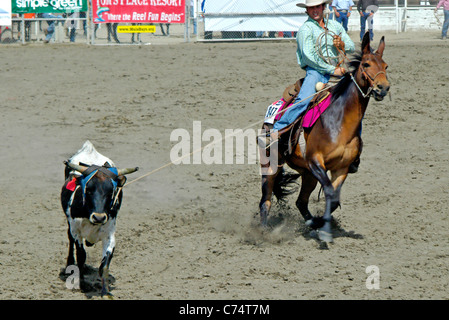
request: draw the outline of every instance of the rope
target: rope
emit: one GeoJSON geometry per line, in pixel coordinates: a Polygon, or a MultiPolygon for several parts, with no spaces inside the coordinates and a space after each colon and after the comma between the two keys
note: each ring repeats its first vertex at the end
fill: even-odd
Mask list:
{"type": "MultiPolygon", "coordinates": [[[[157,172],[174,164],[174,162],[178,162],[185,158],[203,150],[208,147],[224,140],[237,134],[238,133],[234,133],[226,136],[216,141],[215,140],[205,146],[191,152],[175,160],[165,164],[160,167],[153,170],[131,181],[126,183],[123,187],[138,181],[148,176],[157,172]]],[[[313,97],[322,92],[329,89],[329,88],[334,86],[339,82],[332,84],[328,84],[328,86],[305,98],[293,104],[282,110],[277,112],[274,116],[285,113],[289,109],[306,100],[313,97]]],[[[315,45],[318,53],[323,60],[329,64],[328,60],[323,55],[321,51],[320,41],[324,34],[326,42],[328,33],[333,33],[335,37],[335,35],[332,31],[328,30],[326,21],[326,28],[324,32],[318,37],[315,45]]],[[[345,59],[349,61],[344,52],[338,48],[339,56],[332,58],[335,59],[339,57],[338,67],[345,59]]],[[[246,130],[256,125],[262,124],[265,120],[264,118],[262,121],[258,121],[253,123],[242,129],[242,131],[246,130]]],[[[330,11],[326,12],[327,19],[326,17],[327,22],[330,11]]],[[[327,44],[326,47],[327,50],[327,44]]]]}
{"type": "Polygon", "coordinates": [[[327,44],[328,34],[333,38],[338,35],[332,31],[328,29],[328,24],[330,11],[327,8],[324,12],[326,24],[324,30],[318,37],[316,41],[315,46],[316,51],[321,59],[327,63],[333,66],[334,61],[338,61],[335,66],[339,67],[346,58],[346,53],[338,48],[336,48],[339,53],[337,56],[333,56],[329,55],[329,47],[327,44]],[[325,56],[322,51],[323,47],[321,44],[323,40],[324,36],[324,45],[327,55],[325,56]]]}
{"type": "MultiPolygon", "coordinates": [[[[160,167],[153,170],[137,178],[126,183],[123,187],[127,186],[144,178],[159,171],[172,165],[180,161],[185,158],[189,157],[194,154],[201,151],[206,148],[219,142],[221,142],[226,139],[234,136],[239,133],[232,133],[234,134],[229,134],[219,140],[215,140],[203,147],[197,149],[191,152],[165,164],[160,167]]],[[[274,116],[281,114],[285,112],[291,108],[296,106],[297,104],[315,96],[316,95],[336,85],[336,84],[331,84],[325,88],[301,100],[294,104],[293,104],[282,110],[277,112],[274,116]]],[[[252,123],[244,128],[243,127],[242,132],[254,126],[262,124],[265,120],[266,119],[252,123]]]]}
{"type": "Polygon", "coordinates": [[[437,21],[437,24],[439,28],[441,28],[443,24],[442,23],[439,17],[437,10],[434,10],[434,15],[437,21]]]}

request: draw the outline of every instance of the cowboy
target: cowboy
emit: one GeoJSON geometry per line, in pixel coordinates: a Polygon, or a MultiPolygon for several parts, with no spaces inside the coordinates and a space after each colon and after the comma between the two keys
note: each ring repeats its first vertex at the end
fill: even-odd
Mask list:
{"type": "Polygon", "coordinates": [[[325,5],[333,0],[305,0],[305,3],[298,3],[297,6],[306,8],[306,12],[309,17],[299,29],[297,35],[297,50],[296,52],[298,63],[306,72],[306,76],[299,92],[296,98],[289,107],[289,109],[282,115],[281,119],[274,124],[273,130],[276,131],[280,130],[292,123],[304,112],[316,91],[316,85],[318,82],[327,83],[331,75],[340,77],[346,73],[345,68],[330,64],[321,57],[317,51],[316,45],[318,37],[327,30],[334,34],[332,41],[330,35],[323,41],[321,41],[321,51],[332,57],[338,57],[339,51],[352,52],[356,49],[354,43],[350,38],[340,23],[330,20],[324,18],[324,13],[325,5]]]}
{"type": "MultiPolygon", "coordinates": [[[[274,125],[266,145],[274,143],[278,138],[278,131],[283,129],[294,122],[302,113],[306,111],[308,105],[316,92],[316,87],[317,83],[328,83],[330,76],[342,77],[347,71],[343,66],[337,66],[340,52],[354,53],[355,47],[354,43],[348,35],[341,24],[336,21],[328,19],[324,17],[324,12],[326,5],[332,2],[332,0],[305,0],[305,3],[301,3],[295,4],[299,7],[305,8],[308,18],[300,28],[297,33],[297,49],[296,53],[298,63],[306,72],[305,78],[298,94],[294,101],[289,105],[287,110],[282,116],[274,125]],[[319,43],[320,48],[317,48],[317,40],[325,32],[327,32],[324,40],[319,43]],[[326,60],[318,51],[326,53],[326,60]]],[[[356,172],[358,168],[352,168],[351,171],[356,172]]]]}

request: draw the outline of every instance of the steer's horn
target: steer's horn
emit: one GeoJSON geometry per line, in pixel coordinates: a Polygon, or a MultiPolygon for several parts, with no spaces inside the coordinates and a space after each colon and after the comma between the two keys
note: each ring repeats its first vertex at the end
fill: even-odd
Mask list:
{"type": "Polygon", "coordinates": [[[118,169],[118,173],[119,177],[120,175],[124,175],[135,172],[136,170],[137,172],[139,168],[137,167],[133,168],[128,168],[122,169],[118,169]]]}
{"type": "Polygon", "coordinates": [[[67,161],[64,161],[64,163],[67,167],[68,166],[73,169],[80,172],[81,173],[82,173],[89,167],[79,165],[74,163],[71,163],[67,161]]]}

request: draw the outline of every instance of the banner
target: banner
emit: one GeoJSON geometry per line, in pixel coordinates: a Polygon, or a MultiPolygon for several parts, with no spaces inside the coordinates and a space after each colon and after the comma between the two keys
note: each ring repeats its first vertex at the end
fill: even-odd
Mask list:
{"type": "Polygon", "coordinates": [[[185,23],[185,0],[92,0],[93,20],[94,23],[185,23]]]}
{"type": "Polygon", "coordinates": [[[9,1],[0,1],[0,26],[11,26],[11,2],[9,1]]]}
{"type": "Polygon", "coordinates": [[[295,4],[302,1],[286,0],[229,0],[225,1],[221,0],[206,0],[201,3],[205,18],[205,31],[297,31],[302,24],[308,19],[304,8],[297,7],[295,4]]]}
{"type": "Polygon", "coordinates": [[[87,11],[87,0],[12,0],[12,12],[15,13],[65,13],[80,12],[87,11]]]}

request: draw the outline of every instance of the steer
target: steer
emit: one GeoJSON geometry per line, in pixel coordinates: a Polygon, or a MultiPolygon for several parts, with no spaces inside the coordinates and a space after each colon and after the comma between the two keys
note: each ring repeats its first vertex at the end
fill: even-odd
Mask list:
{"type": "Polygon", "coordinates": [[[115,243],[116,218],[120,208],[123,194],[122,189],[126,181],[125,175],[137,171],[138,168],[117,169],[111,160],[98,153],[90,141],[86,141],[81,149],[66,162],[65,175],[66,180],[61,190],[61,204],[67,218],[68,224],[69,251],[67,261],[67,266],[75,264],[74,247],[76,247],[76,261],[82,278],[86,257],[86,252],[84,248],[84,242],[89,247],[102,240],[103,247],[102,260],[99,269],[102,285],[101,295],[109,294],[109,289],[107,281],[110,263],[114,252],[115,243]]]}

